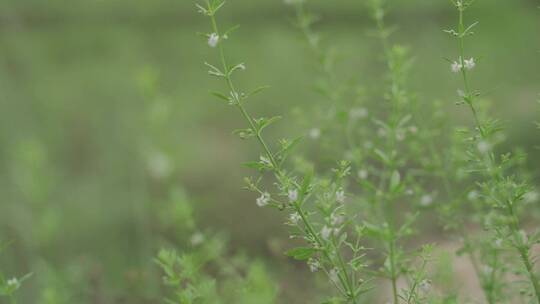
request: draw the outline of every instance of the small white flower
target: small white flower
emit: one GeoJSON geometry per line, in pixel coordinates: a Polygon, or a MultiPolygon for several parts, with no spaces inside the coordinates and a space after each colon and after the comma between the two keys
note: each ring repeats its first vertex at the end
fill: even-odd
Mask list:
{"type": "Polygon", "coordinates": [[[219,36],[215,33],[213,33],[209,35],[208,40],[208,45],[213,48],[215,48],[217,45],[219,41],[219,36]]]}
{"type": "Polygon", "coordinates": [[[433,203],[433,199],[432,195],[428,194],[426,194],[422,196],[420,200],[420,205],[425,207],[429,206],[433,203]]]}
{"type": "Polygon", "coordinates": [[[165,154],[158,151],[155,151],[148,157],[147,164],[148,169],[151,176],[156,179],[165,179],[170,176],[173,171],[173,166],[169,157],[165,154]]]}
{"type": "Polygon", "coordinates": [[[268,157],[264,156],[260,156],[259,161],[260,159],[260,163],[264,164],[265,166],[270,167],[272,166],[271,160],[268,157]]]}
{"type": "Polygon", "coordinates": [[[288,198],[291,203],[294,202],[298,200],[298,191],[295,189],[293,189],[288,191],[288,198]]]}
{"type": "Polygon", "coordinates": [[[364,169],[359,169],[357,173],[358,177],[359,178],[363,180],[367,179],[369,175],[368,171],[364,169]]]}
{"type": "Polygon", "coordinates": [[[17,278],[13,278],[6,281],[7,285],[7,286],[14,289],[18,289],[20,287],[20,283],[18,279],[17,278]]]}
{"type": "Polygon", "coordinates": [[[339,276],[338,278],[339,270],[336,268],[334,268],[330,270],[328,274],[331,281],[336,283],[337,282],[339,281],[339,276]]]}
{"type": "Polygon", "coordinates": [[[301,219],[301,216],[296,212],[293,213],[289,215],[289,220],[290,224],[295,225],[297,225],[301,219]]]}
{"type": "Polygon", "coordinates": [[[365,108],[361,107],[359,108],[355,108],[351,109],[350,114],[349,114],[352,119],[362,119],[367,117],[368,115],[368,110],[365,108]]]}
{"type": "Polygon", "coordinates": [[[473,201],[477,199],[479,195],[477,191],[473,190],[469,192],[467,196],[468,200],[473,201]]]}
{"type": "Polygon", "coordinates": [[[461,71],[462,70],[462,66],[460,62],[454,61],[451,66],[451,68],[452,72],[457,73],[461,71]]]}
{"type": "Polygon", "coordinates": [[[313,129],[309,130],[308,136],[312,139],[316,140],[317,139],[320,137],[321,133],[320,129],[316,128],[311,128],[313,129]]]}
{"type": "Polygon", "coordinates": [[[191,237],[190,241],[193,246],[196,246],[202,244],[204,242],[205,238],[203,234],[199,232],[195,232],[191,237]]]}
{"type": "Polygon", "coordinates": [[[476,64],[474,60],[474,58],[470,58],[470,59],[467,60],[466,58],[464,61],[464,67],[469,70],[473,69],[474,68],[476,64]]]}
{"type": "Polygon", "coordinates": [[[414,191],[413,190],[409,188],[410,189],[406,189],[405,194],[409,195],[413,195],[414,193],[414,191]]]}
{"type": "Polygon", "coordinates": [[[421,281],[418,286],[420,290],[424,293],[428,293],[430,291],[431,287],[431,281],[427,279],[425,279],[421,281]]]}
{"type": "Polygon", "coordinates": [[[345,194],[343,190],[338,190],[336,193],[336,201],[339,203],[344,203],[345,201],[345,194]]]}
{"type": "Polygon", "coordinates": [[[477,148],[480,153],[484,154],[488,153],[491,147],[489,143],[485,141],[481,141],[477,143],[477,148]]]}
{"type": "Polygon", "coordinates": [[[259,207],[263,207],[267,205],[270,201],[270,194],[266,192],[263,192],[259,198],[257,198],[256,203],[259,207]]]}
{"type": "Polygon", "coordinates": [[[503,244],[503,240],[501,239],[496,239],[495,242],[496,247],[501,248],[503,244]]]}
{"type": "Polygon", "coordinates": [[[332,213],[330,217],[330,222],[332,226],[338,226],[342,224],[345,220],[345,217],[342,215],[338,215],[334,213],[332,213]]]}
{"type": "Polygon", "coordinates": [[[311,258],[310,258],[307,263],[311,272],[315,272],[319,270],[320,268],[320,264],[318,260],[311,258]]]}
{"type": "Polygon", "coordinates": [[[239,93],[235,92],[230,91],[232,92],[230,92],[230,97],[229,104],[233,105],[234,104],[239,102],[241,98],[240,99],[241,95],[239,93]]]}
{"type": "Polygon", "coordinates": [[[321,230],[320,232],[321,236],[324,240],[328,240],[330,237],[333,231],[333,229],[325,225],[321,230]]]}

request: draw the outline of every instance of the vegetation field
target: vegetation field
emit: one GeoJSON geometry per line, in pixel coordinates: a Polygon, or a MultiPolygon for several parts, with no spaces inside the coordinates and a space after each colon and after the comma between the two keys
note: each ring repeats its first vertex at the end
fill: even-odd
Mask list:
{"type": "Polygon", "coordinates": [[[0,0],[0,303],[80,304],[221,303],[395,303],[540,303],[540,269],[537,265],[540,237],[540,4],[537,0],[365,0],[361,1],[271,0],[96,0],[78,1],[0,0]]]}

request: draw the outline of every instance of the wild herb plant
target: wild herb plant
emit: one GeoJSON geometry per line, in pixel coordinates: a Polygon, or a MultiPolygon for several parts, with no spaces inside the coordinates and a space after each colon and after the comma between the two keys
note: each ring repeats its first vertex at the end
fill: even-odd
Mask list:
{"type": "Polygon", "coordinates": [[[348,137],[353,120],[365,118],[368,110],[349,101],[360,97],[361,88],[357,87],[358,92],[354,92],[354,88],[349,81],[344,80],[337,71],[338,52],[336,46],[328,46],[329,42],[322,33],[315,30],[314,26],[320,19],[317,15],[307,9],[306,0],[290,0],[284,2],[294,8],[295,15],[293,21],[295,26],[299,29],[313,59],[310,65],[313,69],[313,83],[309,84],[317,95],[324,100],[321,104],[315,103],[311,108],[304,108],[299,111],[293,111],[294,119],[303,123],[304,127],[307,127],[306,137],[312,141],[319,152],[317,156],[320,161],[326,161],[335,162],[335,159],[329,159],[327,155],[342,155],[346,158],[345,152],[353,139],[348,137]]]}
{"type": "Polygon", "coordinates": [[[421,159],[422,155],[415,147],[419,142],[417,118],[414,112],[417,100],[406,88],[407,75],[412,63],[406,48],[399,45],[392,45],[389,39],[392,30],[385,25],[385,1],[375,0],[367,2],[376,27],[375,34],[379,39],[382,49],[383,59],[387,67],[386,88],[383,97],[385,101],[380,116],[372,119],[373,127],[378,129],[376,136],[370,136],[373,147],[362,149],[364,156],[356,160],[361,169],[366,164],[372,164],[371,168],[367,169],[368,176],[364,178],[359,173],[359,182],[364,198],[369,202],[364,226],[368,234],[383,245],[382,253],[386,258],[379,274],[391,282],[391,299],[393,303],[400,303],[400,297],[409,302],[418,299],[415,281],[401,295],[398,285],[399,278],[410,272],[417,272],[409,263],[410,257],[403,248],[403,240],[413,234],[415,222],[420,214],[418,210],[431,205],[434,199],[433,194],[427,193],[423,190],[422,177],[418,175],[423,165],[414,159],[421,159]]]}
{"type": "MultiPolygon", "coordinates": [[[[6,298],[10,304],[16,304],[17,302],[15,294],[22,286],[23,282],[30,278],[31,273],[25,275],[21,277],[13,277],[9,278],[4,275],[0,269],[0,298],[6,298]]],[[[0,243],[0,254],[5,250],[9,243],[4,244],[0,243]]]]}
{"type": "MultiPolygon", "coordinates": [[[[215,14],[223,7],[224,1],[207,1],[204,6],[198,6],[199,11],[210,19],[211,32],[205,35],[209,46],[218,50],[220,66],[208,63],[209,74],[224,80],[228,93],[212,93],[238,110],[247,123],[247,127],[233,132],[243,139],[256,139],[264,152],[258,161],[246,164],[261,172],[259,178],[246,178],[247,188],[258,194],[257,205],[274,207],[290,213],[288,224],[293,227],[292,237],[304,240],[306,246],[290,250],[287,254],[295,259],[306,260],[312,271],[323,270],[340,295],[331,302],[357,303],[369,287],[365,282],[375,277],[382,277],[390,282],[390,296],[393,303],[422,303],[439,300],[429,294],[431,287],[427,265],[431,258],[432,246],[424,246],[418,255],[404,250],[405,238],[414,234],[414,225],[422,210],[430,209],[436,199],[446,203],[437,206],[445,227],[457,232],[464,240],[462,252],[468,254],[489,303],[508,298],[502,290],[511,266],[505,246],[513,248],[520,258],[535,294],[538,299],[538,281],[529,252],[538,237],[525,235],[519,224],[519,203],[531,189],[519,179],[525,176],[517,168],[523,164],[521,156],[506,154],[496,157],[492,149],[500,141],[498,124],[492,120],[484,120],[480,110],[480,95],[470,89],[467,72],[476,66],[476,60],[465,58],[463,43],[465,37],[470,35],[475,24],[465,28],[462,15],[470,2],[454,1],[459,13],[459,29],[447,31],[460,40],[460,58],[451,63],[451,69],[463,76],[465,89],[458,94],[472,111],[476,126],[465,144],[457,143],[454,137],[448,139],[449,149],[442,154],[434,145],[435,138],[441,135],[440,105],[429,107],[439,113],[434,120],[422,120],[422,106],[406,88],[407,74],[412,64],[405,46],[391,45],[389,38],[391,31],[384,23],[384,0],[370,0],[369,7],[376,24],[376,36],[380,38],[385,62],[388,69],[385,102],[363,127],[351,122],[345,130],[347,160],[339,162],[332,175],[316,173],[312,166],[291,166],[286,160],[300,140],[281,140],[276,150],[265,139],[262,131],[281,117],[256,118],[247,111],[246,101],[261,89],[245,94],[235,86],[234,74],[247,68],[244,63],[229,66],[224,47],[235,27],[220,33],[215,14]],[[464,225],[480,219],[491,234],[480,241],[470,236],[464,225]],[[364,247],[365,237],[372,239],[377,252],[368,258],[364,247]],[[476,179],[478,188],[460,192],[454,189],[476,179]],[[273,175],[275,187],[269,191],[264,179],[273,175]],[[431,177],[440,178],[441,188],[428,182],[431,177]],[[358,193],[344,190],[356,183],[358,193]],[[344,205],[345,201],[359,202],[354,208],[344,205]],[[371,270],[367,264],[382,265],[378,271],[371,270]],[[397,287],[402,278],[408,284],[403,288],[397,287]],[[367,141],[361,146],[357,144],[357,137],[367,141]],[[350,178],[353,168],[358,170],[356,177],[350,178]],[[368,131],[375,127],[379,131],[374,135],[368,131]],[[424,155],[424,147],[429,147],[430,155],[424,155]],[[376,262],[382,256],[383,262],[376,262]]],[[[341,110],[353,111],[347,108],[335,109],[345,89],[336,82],[331,57],[320,45],[319,37],[311,27],[315,18],[305,10],[304,1],[286,1],[295,6],[297,24],[317,57],[322,79],[319,89],[330,102],[326,124],[330,131],[344,116],[334,115],[341,110]]],[[[320,138],[320,128],[307,133],[313,138],[320,138]]],[[[360,115],[367,117],[367,110],[360,115]]]]}
{"type": "Polygon", "coordinates": [[[187,200],[180,200],[175,207],[175,220],[180,220],[181,224],[176,227],[182,231],[182,235],[190,236],[182,241],[174,240],[184,245],[181,252],[171,249],[162,249],[158,254],[155,260],[163,273],[163,282],[168,288],[166,303],[234,303],[245,304],[256,303],[269,304],[276,303],[277,289],[263,263],[259,261],[253,261],[241,254],[232,254],[227,246],[226,237],[221,234],[204,233],[198,230],[191,205],[187,200]]]}
{"type": "Polygon", "coordinates": [[[240,255],[228,258],[225,243],[220,235],[210,237],[199,232],[193,235],[191,242],[192,249],[179,253],[174,250],[161,250],[157,256],[156,261],[164,273],[163,282],[171,289],[171,294],[166,303],[238,303],[242,304],[257,303],[275,303],[276,294],[276,287],[268,275],[268,271],[261,262],[252,262],[240,255]]]}
{"type": "Polygon", "coordinates": [[[209,74],[223,79],[227,86],[228,93],[215,92],[213,94],[238,110],[247,123],[247,128],[235,131],[242,139],[252,138],[258,141],[264,153],[257,161],[247,164],[263,173],[270,173],[275,179],[275,188],[273,192],[262,188],[261,177],[256,179],[246,179],[248,189],[258,193],[259,197],[255,202],[260,206],[271,206],[289,213],[288,224],[293,228],[292,237],[304,239],[306,246],[289,250],[287,254],[296,259],[306,261],[312,271],[322,270],[339,293],[340,298],[332,300],[348,303],[358,303],[359,295],[367,291],[364,279],[358,276],[363,267],[363,248],[360,244],[358,235],[353,242],[347,240],[348,233],[346,228],[350,222],[343,210],[346,195],[343,187],[344,180],[350,173],[350,164],[344,160],[340,162],[330,178],[319,178],[310,170],[304,171],[302,179],[286,168],[286,160],[298,140],[281,140],[276,151],[267,143],[263,135],[263,130],[279,119],[278,117],[266,118],[256,118],[250,115],[246,107],[246,102],[253,94],[258,93],[258,89],[250,93],[242,93],[236,86],[233,80],[233,74],[246,69],[246,65],[242,63],[231,65],[227,62],[224,46],[230,38],[231,30],[219,31],[216,14],[224,5],[223,1],[207,1],[204,6],[198,5],[199,11],[210,19],[211,31],[206,37],[209,46],[218,49],[220,68],[212,64],[205,63],[210,69],[209,74]],[[316,206],[317,212],[310,211],[316,206]]]}
{"type": "MultiPolygon", "coordinates": [[[[524,292],[523,296],[530,296],[536,304],[540,302],[540,283],[534,267],[535,258],[531,256],[531,249],[539,240],[539,233],[527,233],[522,226],[523,214],[526,204],[526,196],[533,190],[526,179],[516,167],[522,162],[523,155],[516,153],[507,153],[499,154],[495,149],[500,142],[501,125],[498,120],[481,116],[478,109],[482,94],[478,91],[473,89],[470,81],[471,71],[477,66],[477,60],[466,53],[465,40],[474,34],[473,29],[479,23],[465,24],[465,13],[474,1],[468,0],[452,0],[458,12],[457,28],[445,31],[458,40],[458,58],[451,62],[451,70],[460,75],[463,80],[463,88],[458,91],[461,100],[460,104],[466,105],[469,109],[474,121],[474,129],[462,131],[467,134],[469,171],[475,174],[478,179],[477,185],[479,198],[484,215],[483,220],[484,228],[490,232],[493,242],[488,245],[484,245],[481,249],[491,256],[492,263],[488,263],[485,272],[492,278],[496,278],[499,272],[505,272],[505,262],[501,254],[507,249],[511,249],[521,263],[521,267],[514,271],[518,274],[526,277],[532,290],[524,292]]],[[[484,287],[489,304],[497,302],[504,296],[496,286],[486,286],[491,288],[484,287]]],[[[489,282],[493,285],[497,282],[489,282]]]]}

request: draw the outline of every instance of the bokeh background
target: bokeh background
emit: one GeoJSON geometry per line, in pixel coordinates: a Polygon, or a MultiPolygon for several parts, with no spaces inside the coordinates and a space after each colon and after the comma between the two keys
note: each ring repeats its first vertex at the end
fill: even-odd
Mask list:
{"type": "MultiPolygon", "coordinates": [[[[242,191],[242,178],[251,173],[239,164],[258,156],[256,144],[238,140],[230,131],[244,126],[236,112],[207,93],[220,85],[208,76],[203,61],[215,61],[215,55],[198,32],[209,32],[207,20],[196,13],[193,0],[94,0],[78,1],[0,0],[0,239],[14,241],[0,259],[0,268],[13,275],[35,272],[21,296],[22,303],[36,303],[47,293],[61,298],[65,292],[73,303],[157,303],[161,291],[158,272],[152,260],[160,246],[183,248],[194,226],[188,213],[192,212],[198,230],[220,232],[229,237],[231,253],[242,252],[269,265],[280,288],[280,303],[307,303],[310,283],[303,277],[304,268],[281,256],[289,241],[280,212],[256,207],[253,194],[242,191]]],[[[540,154],[534,148],[540,141],[532,121],[539,118],[536,101],[540,92],[540,13],[538,1],[526,0],[478,0],[469,13],[480,21],[470,51],[480,58],[473,82],[489,94],[495,115],[507,123],[510,145],[522,145],[530,154],[530,167],[540,167],[540,154]]],[[[238,80],[248,89],[267,84],[272,86],[251,105],[252,112],[294,117],[290,113],[325,101],[311,89],[316,71],[309,50],[291,21],[294,12],[278,0],[230,0],[219,17],[224,25],[242,24],[228,44],[229,56],[249,67],[238,80]]],[[[469,117],[454,106],[457,83],[449,74],[449,64],[443,59],[454,55],[455,42],[441,31],[453,25],[455,18],[449,1],[391,0],[389,23],[399,26],[393,40],[410,47],[416,60],[409,84],[423,101],[444,101],[457,125],[468,122],[469,117]]],[[[334,1],[310,0],[308,7],[322,18],[315,28],[323,33],[323,42],[337,49],[337,67],[345,78],[368,87],[378,85],[383,68],[378,43],[368,32],[373,26],[362,1],[334,1]]],[[[286,121],[271,130],[270,136],[294,136],[306,131],[288,128],[286,121]]]]}

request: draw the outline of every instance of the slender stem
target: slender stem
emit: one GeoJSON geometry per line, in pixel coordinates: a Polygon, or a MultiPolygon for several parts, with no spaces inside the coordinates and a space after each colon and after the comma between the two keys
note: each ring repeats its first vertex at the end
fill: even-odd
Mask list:
{"type": "MultiPolygon", "coordinates": [[[[399,108],[398,102],[399,102],[398,98],[395,94],[395,92],[400,91],[401,84],[396,74],[395,68],[392,65],[391,51],[390,44],[388,40],[388,33],[385,25],[383,12],[379,13],[375,12],[374,15],[378,32],[390,77],[391,86],[390,90],[391,102],[391,109],[389,118],[391,127],[394,128],[395,123],[399,108]]],[[[393,304],[399,304],[399,296],[397,284],[398,276],[396,261],[396,241],[393,222],[395,221],[392,206],[383,202],[381,204],[383,208],[380,212],[382,213],[390,231],[391,237],[388,241],[388,257],[390,264],[390,279],[392,287],[393,304]]],[[[395,148],[396,144],[393,136],[388,136],[387,145],[391,149],[395,148]]],[[[388,172],[392,173],[397,168],[394,160],[388,166],[388,172]]],[[[389,202],[393,199],[390,197],[384,200],[389,202]]],[[[382,11],[382,7],[375,7],[375,11],[379,9],[382,11]]]]}
{"type": "MultiPolygon", "coordinates": [[[[265,153],[273,167],[273,170],[278,178],[285,175],[270,149],[266,143],[251,117],[241,102],[239,95],[230,76],[229,69],[221,42],[218,46],[221,62],[225,75],[227,85],[231,92],[231,98],[233,98],[234,103],[248,123],[255,135],[259,143],[262,147],[265,153]]],[[[297,203],[292,206],[298,214],[299,214],[306,229],[311,238],[315,241],[316,245],[321,249],[323,254],[328,261],[333,262],[330,252],[313,228],[300,204],[297,203]]],[[[340,262],[338,265],[340,269],[338,277],[346,293],[347,299],[352,301],[353,304],[357,304],[356,294],[351,282],[348,272],[344,263],[340,262]]],[[[210,16],[213,32],[219,37],[219,31],[215,17],[212,13],[210,16]]],[[[336,255],[340,261],[343,261],[341,256],[336,247],[336,255]]]]}
{"type": "MultiPolygon", "coordinates": [[[[459,45],[461,72],[463,79],[466,97],[466,101],[473,115],[476,127],[480,133],[480,137],[485,141],[487,139],[487,135],[479,120],[474,104],[474,96],[471,92],[466,69],[464,65],[464,30],[464,6],[458,6],[459,16],[459,22],[458,27],[459,33],[459,45]]],[[[529,248],[525,245],[516,245],[515,248],[518,252],[521,258],[523,264],[527,270],[530,282],[534,289],[536,297],[538,303],[540,303],[540,284],[538,279],[534,272],[533,265],[528,252],[529,248]]],[[[515,213],[511,202],[506,201],[507,205],[506,210],[511,219],[511,223],[508,224],[510,230],[516,235],[520,230],[519,219],[515,213]]],[[[495,162],[495,158],[493,154],[489,152],[489,160],[488,169],[492,169],[495,162]]],[[[491,176],[497,181],[504,179],[500,172],[491,176]]]]}
{"type": "MultiPolygon", "coordinates": [[[[538,303],[540,303],[540,284],[538,279],[535,274],[533,264],[531,261],[529,253],[529,247],[526,245],[517,245],[516,248],[520,256],[520,258],[527,271],[528,275],[534,290],[538,303]]],[[[520,231],[519,224],[519,220],[514,210],[512,202],[507,201],[507,210],[511,217],[511,226],[514,232],[520,231]]],[[[516,240],[516,244],[520,244],[524,240],[516,240]]]]}
{"type": "Polygon", "coordinates": [[[522,247],[518,249],[520,254],[521,259],[527,271],[530,280],[533,286],[538,303],[540,303],[540,285],[534,271],[533,265],[530,258],[529,253],[527,248],[522,247]]]}
{"type": "Polygon", "coordinates": [[[395,267],[396,267],[395,262],[395,241],[393,240],[390,242],[389,255],[390,253],[389,260],[390,258],[391,276],[393,298],[394,304],[398,304],[398,300],[397,279],[397,275],[395,267]]]}
{"type": "MultiPolygon", "coordinates": [[[[332,261],[331,256],[328,249],[313,228],[307,217],[305,213],[298,204],[294,204],[295,209],[299,214],[301,218],[304,225],[308,231],[308,234],[310,234],[314,240],[317,246],[321,249],[324,256],[330,261],[332,261]]],[[[343,286],[347,291],[348,294],[352,290],[348,283],[348,278],[343,278],[343,275],[347,275],[346,269],[343,264],[343,266],[338,276],[343,286]]],[[[336,254],[341,257],[339,253],[336,254]]],[[[356,299],[355,301],[354,303],[356,303],[356,299]]]]}
{"type": "MultiPolygon", "coordinates": [[[[470,238],[464,229],[464,225],[458,224],[459,228],[457,229],[459,234],[463,240],[466,249],[466,253],[473,267],[476,276],[480,282],[484,295],[490,304],[494,303],[488,299],[490,299],[490,293],[484,288],[483,283],[483,278],[481,274],[479,264],[472,248],[472,244],[470,238]]],[[[441,158],[437,153],[434,147],[432,142],[429,142],[430,149],[441,172],[439,176],[442,180],[445,191],[447,196],[450,197],[453,193],[450,181],[447,174],[446,170],[445,165],[441,158]]]]}

